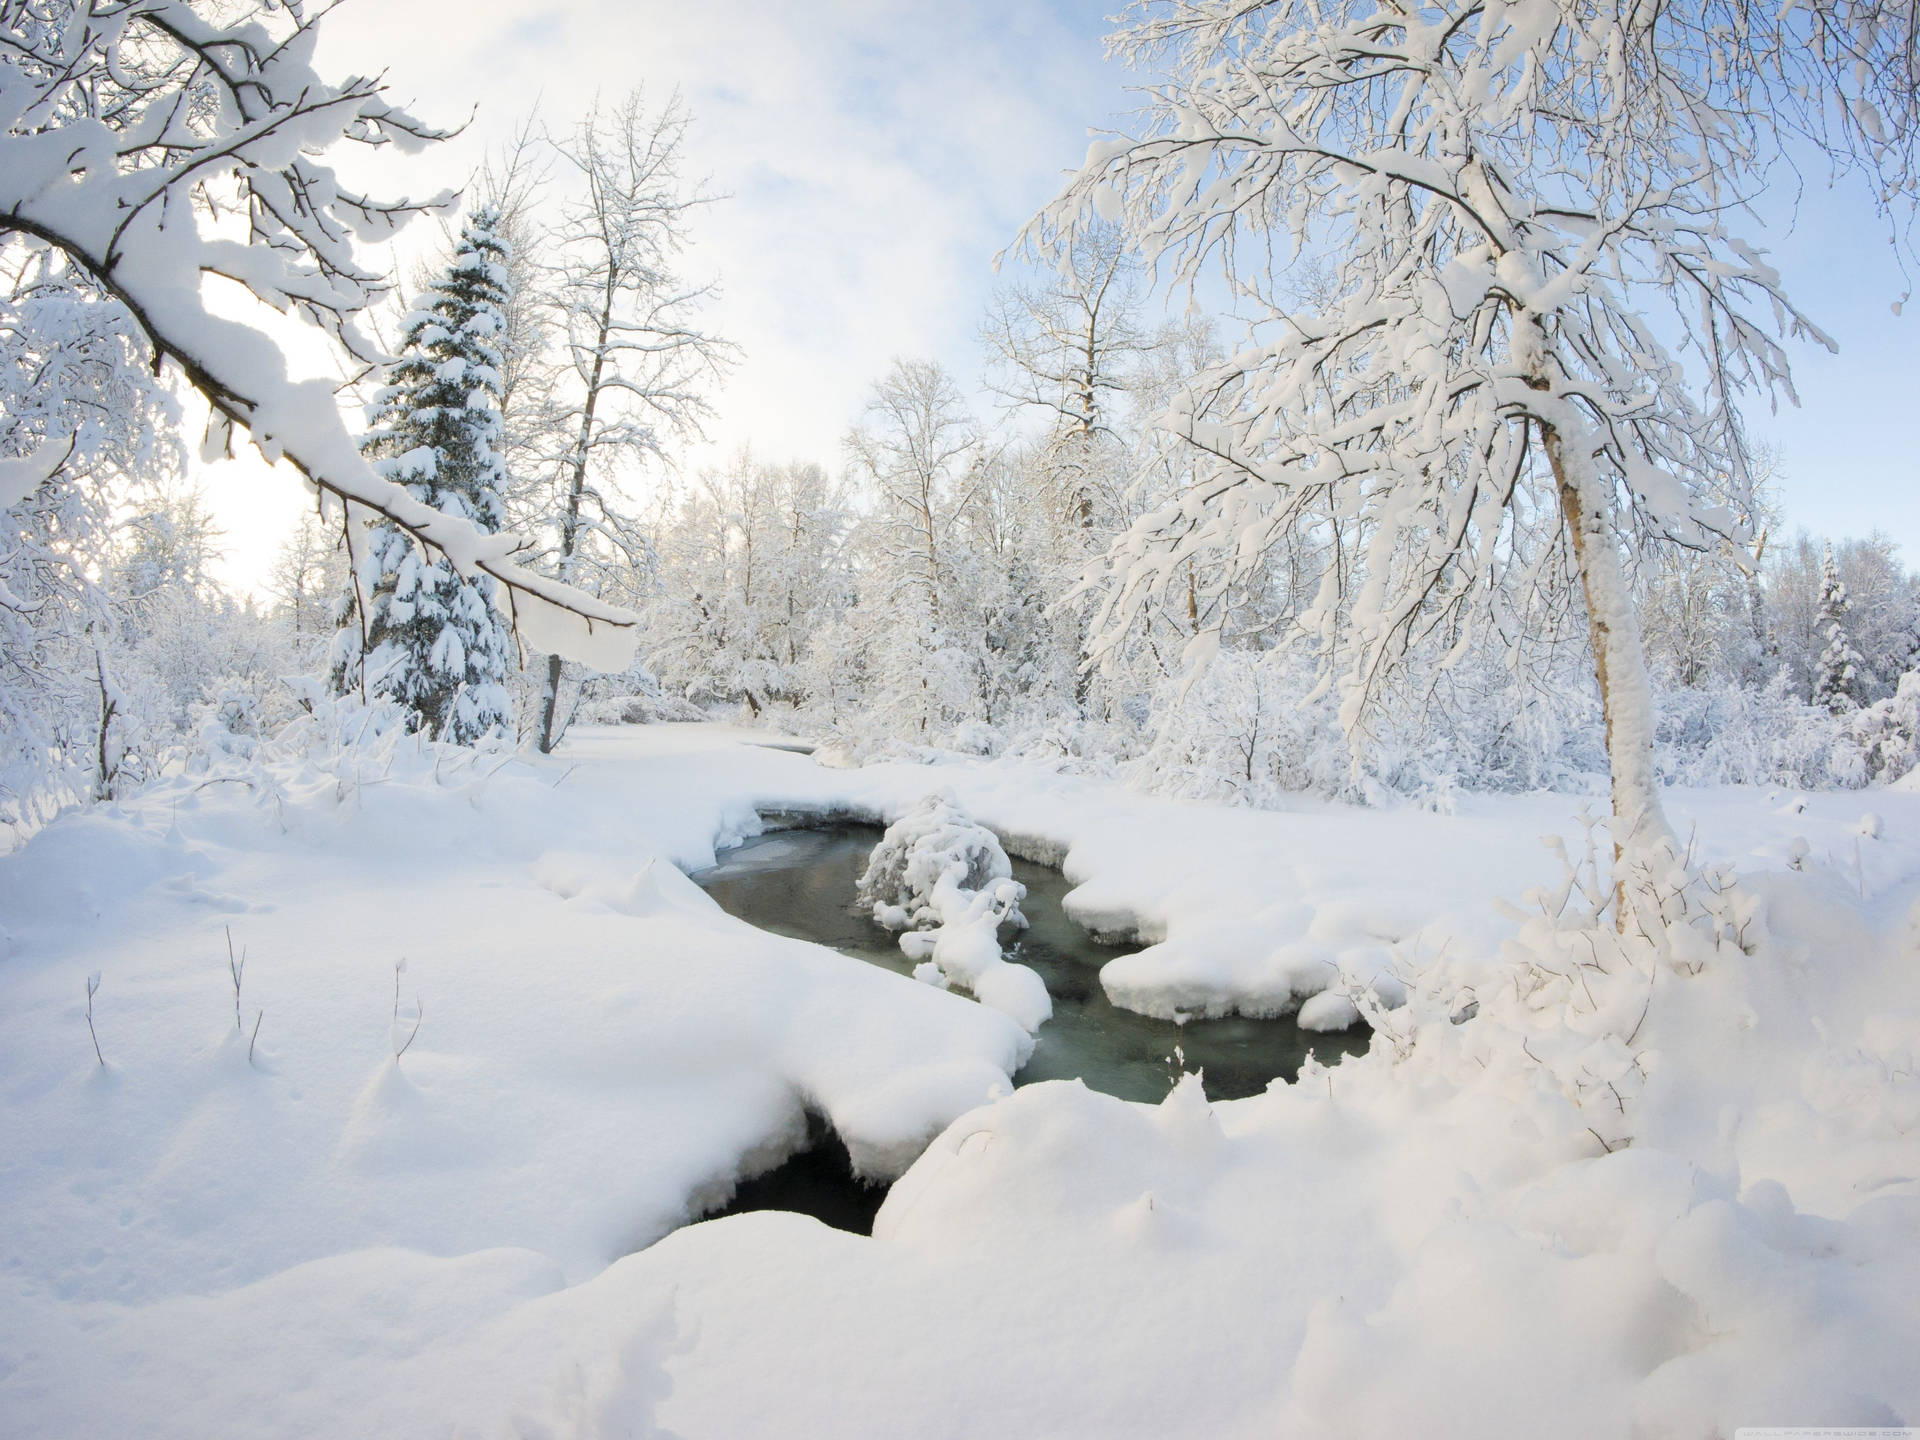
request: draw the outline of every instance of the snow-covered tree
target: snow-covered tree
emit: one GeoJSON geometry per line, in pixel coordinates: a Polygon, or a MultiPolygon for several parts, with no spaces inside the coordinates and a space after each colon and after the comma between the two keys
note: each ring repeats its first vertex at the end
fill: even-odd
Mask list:
{"type": "Polygon", "coordinates": [[[1821,566],[1821,590],[1817,629],[1826,641],[1819,655],[1815,676],[1813,700],[1838,715],[1858,707],[1864,664],[1847,631],[1853,606],[1829,545],[1824,551],[1821,566]]]}
{"type": "Polygon", "coordinates": [[[1636,580],[1637,598],[1648,658],[1656,678],[1691,687],[1758,677],[1759,658],[1752,608],[1755,596],[1750,571],[1727,552],[1701,551],[1674,546],[1643,557],[1636,580]]]}
{"type": "MultiPolygon", "coordinates": [[[[987,382],[1009,405],[1045,417],[1046,427],[1037,444],[1020,450],[1021,484],[1037,501],[1023,518],[1022,561],[1054,603],[1068,591],[1127,521],[1133,467],[1131,437],[1135,380],[1150,352],[1169,342],[1151,332],[1142,317],[1145,279],[1118,226],[1095,226],[1069,242],[1058,266],[1043,268],[1038,282],[1008,284],[996,294],[981,333],[988,357],[987,382]]],[[[1049,627],[1059,660],[1077,669],[1085,649],[1089,605],[1077,602],[1057,606],[1049,627]]],[[[1077,703],[1086,703],[1092,678],[1082,673],[1074,689],[1077,703]]]]}
{"type": "Polygon", "coordinates": [[[565,449],[565,440],[556,434],[562,364],[558,349],[557,319],[548,289],[551,273],[546,255],[553,216],[553,154],[537,115],[530,115],[490,154],[469,188],[476,204],[497,214],[495,229],[507,246],[507,298],[503,308],[504,326],[499,339],[501,436],[499,447],[506,473],[502,491],[511,531],[531,538],[545,535],[555,495],[550,480],[565,449]]]}
{"type": "Polygon", "coordinates": [[[130,314],[108,300],[59,249],[0,233],[0,534],[0,823],[30,823],[70,795],[111,789],[124,729],[113,659],[113,596],[103,577],[122,499],[136,486],[178,471],[177,404],[151,371],[149,350],[130,314]]]}
{"type": "Polygon", "coordinates": [[[1114,515],[1116,493],[1124,487],[1126,466],[1118,427],[1133,368],[1152,340],[1141,318],[1141,282],[1136,261],[1117,226],[1097,226],[1070,239],[1059,267],[1043,272],[1043,283],[1012,283],[997,293],[981,332],[989,359],[988,384],[1010,403],[1048,416],[1047,434],[1032,470],[1045,489],[1052,515],[1067,532],[1094,530],[1097,519],[1114,515]]]}
{"type": "Polygon", "coordinates": [[[1822,612],[1828,554],[1852,606],[1846,622],[1847,635],[1856,653],[1856,696],[1863,704],[1892,694],[1902,673],[1912,667],[1917,582],[1901,562],[1893,542],[1882,534],[1829,541],[1802,531],[1785,543],[1768,546],[1764,571],[1764,601],[1775,665],[1786,669],[1801,700],[1825,705],[1816,698],[1823,654],[1830,643],[1829,622],[1822,612]]]}
{"type": "Polygon", "coordinates": [[[122,515],[99,564],[111,619],[98,632],[97,658],[112,681],[113,717],[108,736],[114,769],[102,793],[150,778],[170,762],[189,757],[208,740],[223,750],[256,744],[294,711],[294,698],[282,679],[299,668],[287,631],[250,600],[227,592],[213,576],[222,537],[197,486],[166,477],[149,480],[122,498],[122,515]]]}
{"type": "Polygon", "coordinates": [[[756,715],[771,701],[797,699],[806,687],[799,670],[819,628],[843,601],[848,585],[846,542],[852,519],[840,486],[818,464],[765,464],[743,448],[724,465],[700,473],[661,540],[662,591],[648,612],[650,658],[677,691],[696,701],[743,703],[756,715]]]}
{"type": "MultiPolygon", "coordinates": [[[[484,208],[466,219],[452,261],[436,286],[418,297],[403,327],[401,355],[374,401],[364,446],[381,476],[403,485],[418,502],[464,520],[483,536],[498,533],[505,518],[500,491],[506,477],[501,454],[501,342],[508,302],[508,245],[497,232],[498,213],[484,208]]],[[[429,553],[397,525],[375,525],[364,541],[333,663],[335,688],[393,698],[409,711],[412,727],[456,744],[469,744],[512,725],[511,700],[505,683],[515,648],[504,617],[494,608],[495,583],[489,575],[465,577],[441,555],[429,553]]]]}
{"type": "Polygon", "coordinates": [[[981,642],[962,613],[955,578],[964,547],[963,515],[972,501],[983,459],[980,432],[950,375],[934,362],[898,360],[873,388],[861,420],[847,436],[847,451],[854,470],[874,487],[878,504],[869,526],[870,568],[862,589],[863,618],[870,628],[876,692],[869,701],[883,723],[896,724],[925,743],[941,735],[953,721],[969,718],[974,687],[967,656],[981,642]]]}
{"type": "MultiPolygon", "coordinates": [[[[1059,255],[1093,224],[1123,220],[1135,242],[1178,278],[1197,283],[1217,265],[1256,319],[1243,350],[1189,385],[1161,422],[1192,478],[1176,499],[1140,521],[1113,549],[1100,635],[1114,647],[1138,614],[1194,586],[1199,598],[1223,597],[1293,535],[1344,522],[1361,536],[1354,551],[1331,545],[1305,628],[1347,589],[1342,718],[1353,731],[1394,670],[1428,641],[1450,649],[1486,626],[1520,635],[1519,598],[1541,592],[1547,572],[1569,562],[1580,578],[1606,726],[1617,846],[1636,851],[1674,848],[1653,770],[1654,707],[1624,563],[1626,548],[1653,539],[1705,549],[1741,543],[1747,459],[1734,403],[1742,390],[1791,393],[1780,331],[1823,339],[1786,298],[1779,275],[1731,227],[1734,200],[1757,187],[1785,129],[1807,133],[1895,178],[1911,176],[1912,135],[1871,137],[1912,119],[1912,13],[1842,0],[1799,7],[1567,0],[1488,5],[1478,0],[1191,0],[1148,7],[1115,38],[1119,54],[1158,73],[1143,134],[1094,144],[1079,174],[1034,230],[1059,255]],[[1333,271],[1322,301],[1291,309],[1277,292],[1271,260],[1323,255],[1333,271]]],[[[1216,628],[1188,648],[1195,662],[1219,642],[1216,628]]]]}
{"type": "Polygon", "coordinates": [[[1901,675],[1911,667],[1920,589],[1900,558],[1897,545],[1883,533],[1876,532],[1864,537],[1847,538],[1833,550],[1839,575],[1845,585],[1851,609],[1847,626],[1848,635],[1859,655],[1860,702],[1893,694],[1901,675]]]}
{"type": "Polygon", "coordinates": [[[304,654],[317,646],[323,651],[336,633],[335,619],[342,598],[350,593],[350,581],[343,534],[338,526],[328,525],[317,510],[307,512],[283,543],[268,577],[267,588],[287,628],[294,651],[312,663],[301,668],[321,669],[324,656],[304,654]]]}
{"type": "Polygon", "coordinates": [[[954,570],[954,622],[971,641],[964,647],[972,680],[972,713],[983,725],[997,730],[1042,723],[1074,713],[1083,697],[1079,664],[1083,651],[1084,607],[1054,604],[1078,575],[1086,553],[1061,544],[1061,533],[1080,534],[1078,519],[1061,515],[1047,447],[986,445],[973,466],[968,500],[960,515],[954,570]]]}
{"type": "MultiPolygon", "coordinates": [[[[558,147],[563,166],[580,188],[564,205],[548,238],[551,254],[547,292],[566,355],[549,417],[568,445],[552,472],[552,534],[546,565],[559,580],[598,594],[620,594],[649,563],[648,542],[624,507],[617,467],[641,459],[666,460],[670,441],[697,435],[710,409],[705,392],[730,360],[732,348],[696,324],[697,313],[713,287],[687,282],[677,270],[692,213],[711,199],[683,175],[689,118],[677,94],[653,112],[637,90],[609,110],[594,109],[558,147]]],[[[553,652],[547,662],[535,732],[538,748],[550,751],[565,729],[564,656],[553,652]]]]}

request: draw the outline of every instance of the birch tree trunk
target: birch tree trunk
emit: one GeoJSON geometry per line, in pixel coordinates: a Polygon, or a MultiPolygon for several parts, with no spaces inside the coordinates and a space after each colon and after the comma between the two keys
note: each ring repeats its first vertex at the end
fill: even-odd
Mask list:
{"type": "Polygon", "coordinates": [[[1678,848],[1660,799],[1653,755],[1655,714],[1639,626],[1612,518],[1611,497],[1605,493],[1592,461],[1590,438],[1578,429],[1569,435],[1542,421],[1539,427],[1557,487],[1563,520],[1582,585],[1603,719],[1610,774],[1618,920],[1624,927],[1628,912],[1625,872],[1629,857],[1662,847],[1678,848]]]}

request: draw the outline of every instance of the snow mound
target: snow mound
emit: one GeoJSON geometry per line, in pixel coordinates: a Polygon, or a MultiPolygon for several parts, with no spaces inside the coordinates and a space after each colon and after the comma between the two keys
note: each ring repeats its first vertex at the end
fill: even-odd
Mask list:
{"type": "Polygon", "coordinates": [[[1298,1013],[1297,1022],[1302,1029],[1318,1032],[1327,1032],[1345,1030],[1359,1023],[1362,1017],[1353,1000],[1344,994],[1329,990],[1312,996],[1303,1003],[1298,1013]]]}
{"type": "Polygon", "coordinates": [[[1005,1012],[1032,1033],[1052,1014],[1051,1001],[1039,976],[1027,967],[1005,962],[997,934],[1003,924],[1027,925],[1019,907],[1026,888],[1012,879],[1009,859],[994,833],[973,820],[950,790],[929,795],[886,830],[858,884],[858,899],[879,924],[901,933],[900,948],[910,958],[923,963],[915,975],[941,988],[954,984],[971,991],[980,1003],[1005,1012]]]}

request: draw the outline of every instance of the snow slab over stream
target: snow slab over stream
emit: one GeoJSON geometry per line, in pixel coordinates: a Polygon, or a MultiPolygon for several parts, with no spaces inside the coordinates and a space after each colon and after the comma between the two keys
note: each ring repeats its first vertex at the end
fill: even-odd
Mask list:
{"type": "Polygon", "coordinates": [[[1194,1079],[1152,1108],[1055,1082],[1008,1093],[1030,1040],[1006,1017],[962,998],[731,920],[684,878],[775,810],[887,820],[942,787],[1029,856],[1065,862],[1078,918],[1156,943],[1107,970],[1115,997],[1148,1011],[1282,1010],[1341,976],[1387,989],[1436,955],[1489,966],[1516,926],[1493,906],[1558,875],[1541,835],[1578,833],[1570,797],[1468,798],[1455,816],[1308,805],[1280,814],[1177,805],[1013,764],[828,768],[715,726],[581,731],[550,761],[409,757],[376,776],[330,758],[274,770],[271,789],[188,776],[56,822],[0,864],[0,1428],[7,1436],[1180,1436],[1726,1436],[1737,1425],[1920,1423],[1920,947],[1907,917],[1920,893],[1920,795],[1672,792],[1668,806],[1706,855],[1735,861],[1765,897],[1774,941],[1749,967],[1721,967],[1662,995],[1649,1037],[1661,1060],[1632,1147],[1606,1155],[1534,1073],[1465,1064],[1445,1045],[1392,1046],[1245,1101],[1209,1103],[1194,1079]],[[808,1108],[828,1117],[871,1174],[902,1171],[869,1240],[775,1212],[674,1229],[797,1143],[808,1108]],[[247,955],[236,1028],[225,931],[247,955]],[[101,974],[93,1011],[106,1069],[86,1033],[86,977],[101,974]]]}

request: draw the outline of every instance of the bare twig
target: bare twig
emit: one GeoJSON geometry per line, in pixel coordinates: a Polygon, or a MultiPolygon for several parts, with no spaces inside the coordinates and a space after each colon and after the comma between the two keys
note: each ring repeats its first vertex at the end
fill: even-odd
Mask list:
{"type": "Polygon", "coordinates": [[[414,1041],[418,1034],[424,1017],[424,1004],[416,996],[416,1017],[412,1028],[407,1039],[395,1053],[395,1063],[399,1062],[414,1041]]]}
{"type": "MultiPolygon", "coordinates": [[[[416,995],[416,1014],[412,1029],[404,1043],[400,1043],[394,1051],[396,1065],[417,1036],[424,1017],[424,1006],[416,995]]],[[[391,1038],[397,1038],[399,1021],[400,987],[401,977],[407,964],[403,956],[395,965],[395,986],[391,1038]]]]}
{"type": "Polygon", "coordinates": [[[94,1024],[93,1007],[93,1000],[101,981],[101,974],[97,971],[89,975],[86,983],[87,1003],[86,1016],[97,1059],[101,1068],[105,1068],[104,1058],[100,1049],[94,1024]]]}
{"type": "Polygon", "coordinates": [[[241,992],[246,956],[246,951],[244,947],[236,960],[232,943],[231,929],[228,925],[225,929],[229,959],[229,966],[234,992],[234,1003],[236,1031],[243,1030],[241,1007],[241,992]]]}
{"type": "Polygon", "coordinates": [[[264,1012],[257,1010],[256,1021],[249,1044],[248,1061],[251,1067],[254,1063],[255,1047],[257,1043],[257,1038],[264,1012]]]}

